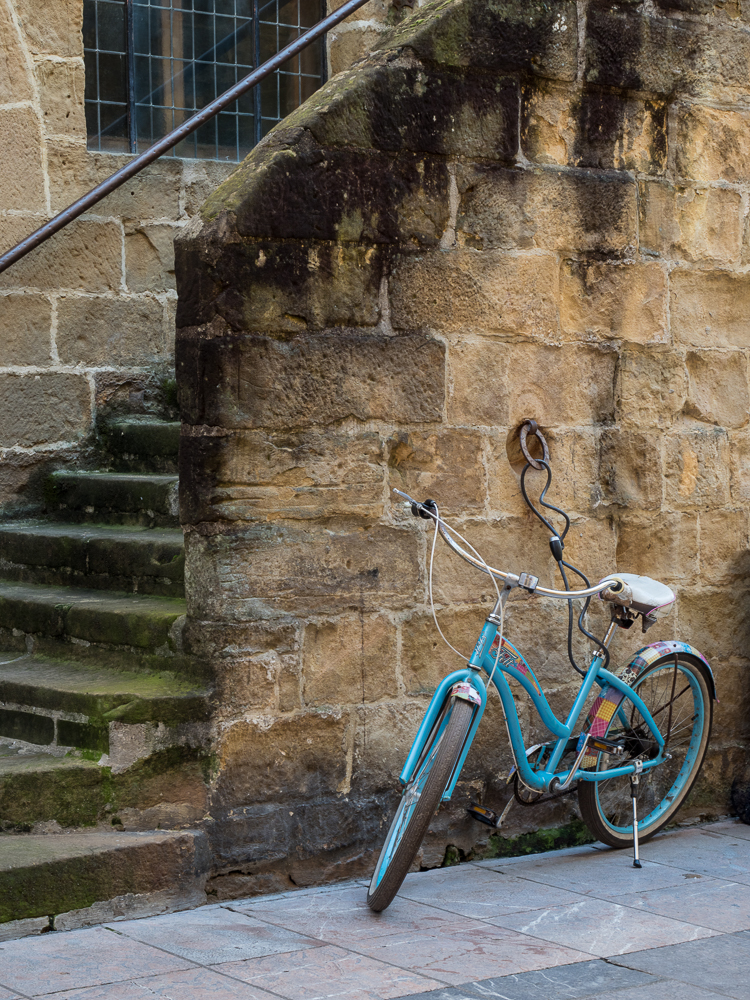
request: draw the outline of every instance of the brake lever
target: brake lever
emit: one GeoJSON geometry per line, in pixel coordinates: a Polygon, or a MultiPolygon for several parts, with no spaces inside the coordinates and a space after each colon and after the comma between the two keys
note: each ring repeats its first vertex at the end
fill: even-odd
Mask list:
{"type": "Polygon", "coordinates": [[[434,500],[428,499],[422,503],[414,500],[407,494],[395,488],[392,491],[402,497],[411,505],[411,511],[414,516],[427,520],[437,520],[438,514],[437,504],[434,500]]]}

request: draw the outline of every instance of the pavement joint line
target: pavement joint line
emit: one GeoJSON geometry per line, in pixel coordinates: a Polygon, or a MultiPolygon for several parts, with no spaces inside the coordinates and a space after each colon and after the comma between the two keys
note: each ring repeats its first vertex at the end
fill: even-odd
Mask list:
{"type": "MultiPolygon", "coordinates": [[[[444,984],[447,988],[451,988],[452,984],[440,979],[437,975],[418,972],[419,971],[405,967],[383,959],[376,959],[372,956],[349,945],[345,946],[335,942],[322,938],[314,938],[323,945],[342,949],[360,957],[368,958],[395,969],[414,975],[422,975],[426,978],[431,978],[435,981],[444,984]]],[[[273,926],[288,930],[283,924],[279,924],[268,920],[263,921],[273,926]]],[[[253,918],[260,920],[260,917],[253,918]]]]}
{"type": "MultiPolygon", "coordinates": [[[[540,969],[522,973],[511,973],[504,976],[491,976],[481,980],[472,981],[452,987],[452,989],[466,991],[478,1000],[487,1000],[488,994],[475,989],[477,983],[514,977],[514,979],[537,972],[543,976],[550,969],[540,969]]],[[[557,969],[568,968],[574,965],[583,965],[588,964],[592,961],[600,961],[619,968],[624,966],[620,966],[602,957],[575,963],[570,963],[566,966],[556,966],[551,968],[557,969]]],[[[675,983],[674,979],[650,973],[644,973],[652,978],[653,982],[642,985],[653,986],[662,983],[675,983]]],[[[616,987],[606,986],[607,995],[613,995],[620,991],[633,989],[632,984],[624,984],[616,987]]],[[[587,1000],[602,993],[602,989],[598,989],[588,995],[579,994],[575,1000],[587,1000]]],[[[409,994],[396,1000],[416,1000],[421,994],[409,994]]],[[[511,1000],[500,993],[492,993],[493,1000],[511,1000]]],[[[563,985],[548,977],[544,977],[554,986],[558,989],[563,985]]],[[[643,970],[630,970],[641,972],[643,970]]]]}
{"type": "Polygon", "coordinates": [[[13,997],[22,998],[25,1000],[34,1000],[34,998],[17,990],[17,989],[6,986],[4,983],[0,983],[0,986],[7,990],[11,993],[13,997]]]}
{"type": "MultiPolygon", "coordinates": [[[[632,969],[624,960],[627,956],[613,956],[608,960],[611,964],[632,969]],[[617,961],[618,957],[622,960],[617,961]]],[[[710,990],[720,996],[726,997],[730,1000],[737,1000],[732,995],[723,991],[712,985],[710,990]]],[[[687,980],[682,980],[672,976],[665,978],[666,982],[685,984],[689,986],[696,986],[687,980]]],[[[732,936],[736,934],[745,933],[744,931],[738,931],[736,932],[730,932],[720,936],[732,936]]],[[[680,945],[667,945],[662,947],[677,947],[680,945]]],[[[629,955],[634,956],[641,952],[634,952],[629,955]]],[[[688,944],[694,942],[683,942],[679,944],[688,944]]],[[[399,998],[399,1000],[408,1000],[408,998],[399,998]]],[[[656,949],[641,949],[644,950],[658,950],[656,949]]],[[[637,969],[633,971],[644,971],[637,969]]]]}
{"type": "MultiPolygon", "coordinates": [[[[233,981],[249,985],[246,980],[239,979],[224,972],[215,967],[180,956],[157,945],[130,936],[107,925],[99,925],[121,937],[161,952],[170,956],[189,963],[194,967],[223,976],[233,981]]],[[[173,973],[151,973],[144,976],[130,976],[120,980],[116,980],[79,987],[79,991],[110,985],[132,982],[137,983],[157,976],[173,974],[173,973]]],[[[4,987],[19,997],[23,997],[27,1000],[42,1000],[42,998],[55,996],[61,993],[71,992],[70,987],[65,989],[28,997],[8,987],[4,987]]],[[[278,997],[282,1000],[288,1000],[288,998],[269,989],[262,987],[266,992],[278,997]]],[[[77,930],[90,930],[95,928],[77,928],[77,930]]],[[[271,954],[288,954],[290,952],[277,952],[271,954]]],[[[190,970],[173,970],[174,973],[190,970]]],[[[174,911],[178,912],[194,912],[192,911],[174,911]]],[[[150,919],[148,918],[134,918],[138,919],[150,919]]],[[[270,956],[257,956],[261,957],[272,957],[270,956]]]]}
{"type": "MultiPolygon", "coordinates": [[[[609,903],[633,910],[638,913],[651,912],[610,897],[599,896],[594,893],[583,893],[570,889],[565,889],[569,892],[576,895],[583,900],[595,899],[600,901],[609,903]]],[[[724,932],[687,920],[680,918],[666,916],[664,919],[668,919],[702,929],[717,932],[712,936],[721,936],[727,933],[734,933],[732,932],[724,932]]],[[[442,912],[447,912],[455,915],[455,911],[450,909],[446,906],[441,906],[435,903],[427,902],[420,900],[412,900],[407,897],[401,897],[424,906],[429,906],[442,912]]],[[[480,921],[494,927],[498,927],[502,925],[492,924],[489,918],[483,918],[479,916],[464,918],[480,921]]],[[[539,907],[531,907],[526,910],[519,910],[515,912],[531,912],[535,910],[553,909],[556,906],[541,906],[539,907]]],[[[713,876],[702,876],[711,881],[724,881],[734,885],[743,885],[743,883],[736,883],[713,876]]],[[[514,875],[512,876],[527,881],[531,881],[537,884],[550,885],[545,882],[540,882],[531,878],[525,878],[521,875],[514,875]]],[[[647,889],[642,892],[660,891],[657,889],[648,890],[647,889]]],[[[665,916],[661,914],[652,914],[656,916],[665,916]]],[[[558,906],[563,906],[567,904],[555,904],[558,906]]],[[[529,934],[530,938],[535,936],[529,934]]],[[[643,950],[653,950],[651,949],[640,949],[643,950]]],[[[497,872],[495,874],[505,874],[497,872]]]]}

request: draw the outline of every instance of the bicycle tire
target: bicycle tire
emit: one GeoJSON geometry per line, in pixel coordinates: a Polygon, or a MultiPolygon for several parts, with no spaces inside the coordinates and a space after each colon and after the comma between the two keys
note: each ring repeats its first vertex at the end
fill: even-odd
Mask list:
{"type": "Polygon", "coordinates": [[[390,904],[397,893],[415,858],[431,820],[437,809],[462,749],[471,724],[474,708],[472,704],[461,699],[453,699],[449,717],[442,729],[436,728],[423,755],[421,764],[405,789],[381,851],[368,891],[367,904],[374,912],[381,912],[390,904]]]}
{"type": "MultiPolygon", "coordinates": [[[[706,753],[712,728],[713,706],[708,676],[704,665],[682,653],[676,661],[672,654],[653,663],[637,680],[633,686],[645,703],[665,739],[667,751],[673,758],[641,774],[638,794],[639,840],[645,843],[669,823],[683,804],[698,778],[706,753]]],[[[578,800],[583,820],[593,835],[607,845],[618,848],[632,847],[632,805],[629,776],[592,782],[582,781],[578,783],[578,800]]],[[[610,738],[624,737],[634,757],[644,750],[656,753],[656,741],[647,739],[646,725],[632,703],[624,700],[610,723],[606,734],[610,738]]],[[[622,765],[623,759],[599,752],[594,770],[604,770],[622,765]]]]}

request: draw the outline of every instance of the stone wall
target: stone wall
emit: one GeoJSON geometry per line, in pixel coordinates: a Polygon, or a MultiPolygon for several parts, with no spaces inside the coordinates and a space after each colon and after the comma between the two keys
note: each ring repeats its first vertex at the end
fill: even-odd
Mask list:
{"type": "MultiPolygon", "coordinates": [[[[147,409],[165,381],[173,378],[175,293],[174,289],[173,236],[235,165],[206,161],[164,158],[0,277],[0,505],[8,508],[33,504],[43,469],[85,459],[85,444],[98,412],[121,404],[132,410],[147,409]]],[[[128,161],[130,156],[95,153],[86,149],[82,23],[83,0],[0,0],[0,139],[3,169],[0,173],[0,252],[9,248],[128,161]]]]}
{"type": "MultiPolygon", "coordinates": [[[[460,664],[434,630],[427,603],[428,530],[393,501],[392,486],[435,499],[494,565],[554,580],[546,533],[523,507],[516,433],[524,417],[535,416],[549,439],[556,482],[550,495],[574,516],[566,553],[594,579],[614,569],[649,574],[678,589],[673,617],[647,638],[687,637],[712,660],[720,695],[710,756],[686,817],[728,812],[728,783],[746,758],[748,733],[747,566],[750,460],[748,362],[750,335],[748,100],[750,96],[750,8],[692,0],[678,4],[576,4],[567,0],[438,0],[408,15],[369,58],[334,79],[258,147],[178,237],[177,369],[183,421],[181,481],[191,641],[216,676],[216,764],[210,822],[219,868],[217,892],[228,895],[368,870],[396,792],[397,776],[430,691],[446,671],[460,664]]],[[[426,843],[423,864],[439,864],[449,844],[464,852],[486,849],[482,831],[462,811],[471,796],[495,806],[505,801],[506,742],[496,700],[491,702],[455,797],[426,843]]],[[[511,600],[506,633],[527,653],[559,714],[566,711],[578,682],[564,654],[566,610],[523,596],[511,600]]],[[[436,589],[444,631],[467,654],[493,597],[484,579],[441,549],[436,560],[436,589]]],[[[566,799],[545,811],[517,810],[511,834],[569,821],[576,807],[566,799]]],[[[622,665],[644,637],[620,632],[614,645],[622,665]]],[[[594,606],[590,626],[603,631],[604,615],[594,606]]],[[[531,739],[536,728],[526,706],[523,723],[531,739]]]]}

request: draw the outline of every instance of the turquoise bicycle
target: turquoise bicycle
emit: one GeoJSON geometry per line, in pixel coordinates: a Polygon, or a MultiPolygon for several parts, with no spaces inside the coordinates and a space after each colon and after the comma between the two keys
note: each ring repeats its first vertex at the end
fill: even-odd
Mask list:
{"type": "MultiPolygon", "coordinates": [[[[436,688],[400,776],[403,793],[371,879],[367,900],[373,911],[382,911],[391,903],[416,857],[433,814],[452,794],[484,712],[490,685],[494,685],[502,704],[515,765],[512,773],[515,797],[525,805],[566,792],[576,783],[581,815],[594,837],[615,848],[633,847],[635,867],[640,867],[639,842],[651,838],[675,817],[698,777],[710,738],[715,687],[712,671],[705,657],[687,642],[656,642],[645,646],[625,668],[614,674],[610,669],[609,645],[616,628],[629,629],[639,621],[644,632],[671,610],[676,597],[670,588],[650,578],[631,574],[611,574],[592,587],[585,575],[563,558],[564,540],[571,523],[566,513],[544,499],[552,479],[547,445],[534,421],[523,424],[520,445],[527,462],[521,474],[521,491],[530,508],[550,532],[550,547],[566,589],[547,589],[530,573],[515,574],[493,568],[440,515],[435,501],[418,502],[396,489],[416,517],[434,522],[429,578],[430,601],[436,626],[442,637],[432,598],[432,569],[438,534],[455,554],[492,579],[497,598],[465,667],[446,676],[436,688]],[[503,636],[504,610],[508,596],[517,587],[531,594],[568,601],[568,657],[583,680],[564,723],[555,716],[531,667],[518,649],[503,636]],[[523,687],[551,738],[526,748],[508,676],[523,687]],[[611,621],[605,636],[598,640],[583,624],[590,600],[597,595],[611,605],[611,621]],[[578,666],[572,653],[573,600],[583,600],[577,627],[596,645],[587,669],[578,666]],[[527,496],[526,477],[529,468],[547,472],[547,481],[538,500],[541,506],[562,516],[565,527],[559,532],[527,496]],[[528,448],[527,435],[537,436],[544,458],[532,458],[528,448]],[[566,569],[579,576],[585,588],[570,590],[566,569]],[[579,721],[592,694],[596,696],[579,729],[579,721]]],[[[468,811],[474,818],[498,829],[514,798],[500,815],[474,803],[468,811]]]]}

